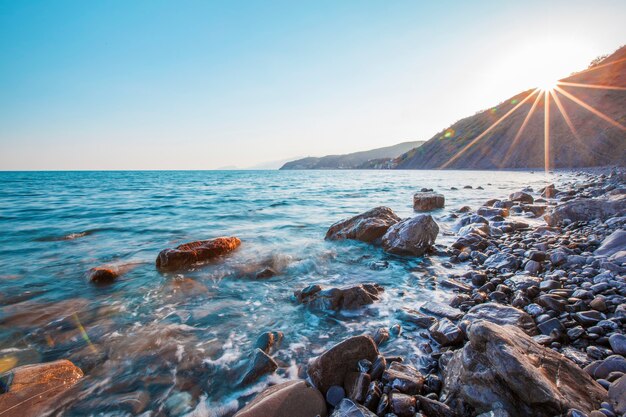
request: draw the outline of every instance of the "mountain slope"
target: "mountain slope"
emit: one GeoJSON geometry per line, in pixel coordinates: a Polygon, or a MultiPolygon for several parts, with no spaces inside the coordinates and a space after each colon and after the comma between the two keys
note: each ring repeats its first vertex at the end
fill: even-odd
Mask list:
{"type": "MultiPolygon", "coordinates": [[[[439,168],[460,169],[544,168],[545,154],[544,140],[545,92],[530,90],[521,93],[490,109],[461,120],[436,135],[419,148],[410,150],[393,161],[397,169],[435,169],[439,168]],[[535,108],[520,135],[520,129],[534,104],[535,108]],[[507,117],[496,123],[516,106],[520,106],[507,117]]],[[[626,125],[626,91],[561,84],[552,94],[548,92],[549,128],[549,143],[547,154],[550,168],[578,167],[619,164],[626,165],[626,130],[607,120],[611,119],[622,125],[626,125]],[[575,97],[604,115],[595,114],[583,105],[577,103],[569,97],[575,97]],[[569,125],[561,110],[570,117],[569,125]],[[576,134],[572,133],[570,126],[574,128],[576,134]]],[[[562,83],[626,87],[626,47],[622,47],[612,55],[595,63],[592,67],[561,80],[562,83]]]]}
{"type": "Polygon", "coordinates": [[[390,160],[397,157],[411,149],[418,147],[425,142],[419,141],[414,141],[410,142],[405,142],[395,145],[371,150],[339,155],[330,155],[322,157],[309,157],[300,159],[286,163],[280,168],[281,170],[300,169],[346,169],[369,168],[376,168],[384,165],[386,160],[390,160]]]}

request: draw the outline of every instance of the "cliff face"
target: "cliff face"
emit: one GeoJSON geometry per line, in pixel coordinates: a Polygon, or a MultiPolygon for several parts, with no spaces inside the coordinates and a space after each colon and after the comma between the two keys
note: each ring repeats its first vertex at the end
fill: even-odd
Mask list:
{"type": "Polygon", "coordinates": [[[420,147],[407,152],[395,160],[395,167],[401,169],[493,169],[516,168],[543,168],[546,154],[551,168],[560,168],[611,165],[626,165],[626,84],[626,46],[588,69],[563,79],[557,89],[548,92],[531,90],[523,92],[490,109],[461,120],[440,132],[420,147]],[[549,115],[549,140],[546,153],[545,126],[546,102],[549,115]],[[597,86],[612,86],[622,89],[597,88],[597,86]],[[596,86],[596,88],[585,87],[580,84],[596,86]],[[527,117],[533,106],[535,110],[527,117]]]}
{"type": "Polygon", "coordinates": [[[297,169],[354,169],[377,168],[388,167],[391,160],[408,151],[419,146],[425,142],[421,141],[414,141],[412,142],[404,142],[396,145],[365,151],[341,155],[332,155],[321,157],[309,157],[289,162],[283,165],[280,169],[284,170],[297,169]]]}

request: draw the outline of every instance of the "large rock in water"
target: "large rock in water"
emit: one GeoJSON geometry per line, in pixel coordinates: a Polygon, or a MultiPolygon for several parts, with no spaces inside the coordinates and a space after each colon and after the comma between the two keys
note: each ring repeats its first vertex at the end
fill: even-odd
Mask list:
{"type": "Polygon", "coordinates": [[[377,244],[390,227],[401,220],[389,207],[380,206],[351,218],[342,220],[332,225],[326,233],[325,239],[330,240],[342,240],[347,239],[363,241],[364,242],[377,244]]]}
{"type": "Polygon", "coordinates": [[[8,416],[33,417],[44,415],[53,407],[55,398],[78,382],[83,376],[83,372],[71,362],[67,360],[59,360],[53,362],[20,366],[0,375],[3,384],[0,396],[0,416],[4,413],[8,416]],[[9,381],[8,387],[4,386],[5,381],[9,381]]]}
{"type": "Polygon", "coordinates": [[[189,267],[195,264],[207,261],[228,253],[240,246],[241,242],[237,237],[219,237],[213,239],[182,244],[172,249],[166,249],[160,252],[156,260],[156,267],[161,270],[169,271],[173,271],[189,267]]]}
{"type": "Polygon", "coordinates": [[[311,285],[301,290],[295,291],[294,295],[299,303],[305,304],[312,308],[324,310],[350,310],[359,308],[363,306],[371,304],[379,300],[379,295],[384,291],[383,287],[377,284],[362,284],[352,287],[323,289],[320,285],[311,285]]]}
{"type": "Polygon", "coordinates": [[[320,392],[315,388],[309,385],[303,380],[298,380],[287,382],[273,386],[258,394],[254,399],[235,415],[235,417],[289,417],[298,416],[307,417],[326,416],[327,412],[326,401],[320,392]]]}
{"type": "Polygon", "coordinates": [[[357,362],[363,358],[373,362],[378,355],[378,350],[375,343],[371,337],[364,335],[352,337],[341,342],[311,361],[308,368],[307,372],[311,380],[320,391],[325,394],[329,387],[333,385],[343,386],[344,380],[347,373],[358,371],[357,362]]]}
{"type": "Polygon", "coordinates": [[[389,228],[389,229],[382,239],[382,243],[384,250],[392,254],[414,256],[422,256],[434,243],[439,231],[439,227],[430,215],[420,215],[399,222],[389,228]]]}
{"type": "Polygon", "coordinates": [[[523,311],[514,307],[504,305],[490,302],[474,306],[467,312],[463,318],[471,323],[477,322],[480,320],[485,320],[500,325],[512,325],[520,328],[527,334],[532,336],[538,334],[537,328],[533,319],[530,315],[523,311]]]}
{"type": "Polygon", "coordinates": [[[622,263],[626,262],[626,231],[621,229],[614,232],[604,239],[600,247],[594,251],[594,255],[599,256],[606,256],[611,261],[618,263],[622,263]]]}
{"type": "Polygon", "coordinates": [[[568,359],[556,352],[540,345],[518,328],[511,326],[501,326],[485,321],[478,321],[469,328],[469,342],[463,348],[456,351],[446,366],[444,372],[444,387],[442,393],[446,399],[446,403],[452,405],[459,413],[467,407],[473,408],[476,414],[491,411],[496,403],[512,417],[523,417],[527,416],[548,417],[564,414],[572,407],[587,413],[599,407],[601,402],[606,400],[607,392],[584,371],[568,359]]]}
{"type": "Polygon", "coordinates": [[[557,206],[549,213],[543,217],[549,226],[557,226],[563,224],[566,219],[573,222],[580,221],[587,222],[596,219],[603,221],[611,217],[619,215],[626,211],[626,193],[605,198],[581,199],[577,199],[569,201],[557,206]]]}
{"type": "Polygon", "coordinates": [[[443,208],[445,204],[445,198],[442,194],[431,192],[419,192],[413,195],[413,204],[414,210],[422,212],[427,211],[431,211],[439,208],[443,208]]]}

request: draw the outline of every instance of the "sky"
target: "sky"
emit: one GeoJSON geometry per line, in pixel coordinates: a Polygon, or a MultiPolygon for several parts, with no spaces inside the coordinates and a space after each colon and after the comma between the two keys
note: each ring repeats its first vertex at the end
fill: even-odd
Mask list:
{"type": "Polygon", "coordinates": [[[623,0],[489,1],[314,0],[308,1],[164,1],[156,0],[62,1],[0,0],[0,170],[181,169],[249,168],[271,161],[365,150],[411,140],[426,140],[461,118],[493,106],[522,91],[545,84],[586,67],[593,58],[612,52],[626,42],[626,4],[623,0]]]}

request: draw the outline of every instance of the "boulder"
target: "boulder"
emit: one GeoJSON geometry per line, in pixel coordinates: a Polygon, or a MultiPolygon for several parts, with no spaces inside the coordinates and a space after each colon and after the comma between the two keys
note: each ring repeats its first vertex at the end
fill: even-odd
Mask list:
{"type": "Polygon", "coordinates": [[[471,326],[468,333],[469,343],[454,353],[444,368],[444,386],[442,394],[446,399],[446,403],[452,405],[460,413],[468,407],[472,407],[476,414],[490,411],[496,403],[512,417],[522,417],[526,416],[547,417],[564,414],[572,407],[588,413],[599,407],[601,402],[606,400],[606,391],[585,372],[573,362],[556,352],[540,345],[521,330],[513,326],[502,326],[486,321],[478,321],[471,326]]]}
{"type": "Polygon", "coordinates": [[[422,212],[427,211],[431,211],[436,209],[443,208],[445,204],[445,198],[442,194],[431,192],[419,192],[414,194],[413,199],[413,204],[414,210],[422,212]]]}
{"type": "Polygon", "coordinates": [[[549,213],[544,216],[546,223],[550,226],[555,226],[562,225],[567,220],[574,222],[579,221],[588,222],[595,219],[604,221],[611,217],[617,216],[626,211],[626,194],[610,196],[606,198],[580,199],[576,199],[568,201],[556,207],[549,213]]]}
{"type": "Polygon", "coordinates": [[[307,417],[326,416],[327,412],[326,403],[321,393],[315,388],[311,386],[304,380],[295,380],[272,386],[259,394],[248,404],[235,415],[235,417],[289,417],[298,416],[307,417]]]}
{"type": "Polygon", "coordinates": [[[517,308],[489,302],[491,303],[480,304],[473,307],[466,313],[463,319],[472,323],[483,320],[500,325],[512,325],[521,329],[527,334],[532,336],[538,334],[536,325],[532,317],[525,312],[517,308]]]}
{"type": "Polygon", "coordinates": [[[389,207],[380,206],[351,218],[342,220],[332,225],[328,230],[325,237],[326,240],[345,240],[343,239],[357,240],[369,243],[378,244],[383,236],[391,226],[397,223],[401,220],[389,207]]]}
{"type": "Polygon", "coordinates": [[[525,203],[528,204],[532,204],[534,201],[533,197],[529,194],[522,191],[518,191],[509,195],[509,200],[515,202],[525,203]]]}
{"type": "Polygon", "coordinates": [[[401,221],[390,227],[383,237],[382,242],[383,248],[390,253],[399,255],[418,256],[422,256],[434,243],[439,231],[439,227],[430,215],[418,215],[418,216],[401,221]]]}
{"type": "Polygon", "coordinates": [[[241,245],[241,240],[235,237],[219,237],[214,239],[192,242],[180,245],[172,249],[166,249],[160,252],[156,260],[156,266],[159,270],[166,271],[174,271],[186,268],[196,264],[208,261],[231,252],[241,245]]]}
{"type": "Polygon", "coordinates": [[[241,386],[255,382],[264,375],[273,373],[278,368],[278,364],[268,355],[262,350],[256,347],[254,355],[250,361],[247,369],[240,381],[241,386]]]}
{"type": "Polygon", "coordinates": [[[429,330],[433,339],[442,346],[454,346],[459,344],[463,341],[464,335],[461,329],[445,317],[444,319],[437,321],[429,330]]]}
{"type": "Polygon", "coordinates": [[[614,232],[603,240],[601,246],[595,250],[594,255],[599,256],[606,256],[611,261],[617,263],[626,263],[626,230],[619,229],[614,232]]]}
{"type": "Polygon", "coordinates": [[[41,416],[54,409],[56,399],[63,393],[79,381],[83,376],[83,372],[71,362],[67,360],[58,360],[52,362],[19,366],[0,375],[0,381],[2,381],[2,388],[0,396],[0,415],[4,413],[8,416],[33,417],[41,416]]]}
{"type": "Polygon", "coordinates": [[[371,336],[361,335],[349,338],[334,346],[310,362],[307,372],[314,385],[324,394],[325,394],[329,387],[335,385],[343,386],[344,381],[347,373],[358,371],[358,360],[366,359],[373,363],[378,355],[378,350],[371,336]]]}
{"type": "Polygon", "coordinates": [[[373,303],[379,300],[379,296],[383,293],[384,288],[377,284],[361,284],[356,286],[340,288],[329,288],[325,289],[318,285],[312,285],[300,290],[295,291],[294,295],[297,301],[310,307],[315,309],[326,310],[353,310],[373,303]]]}

